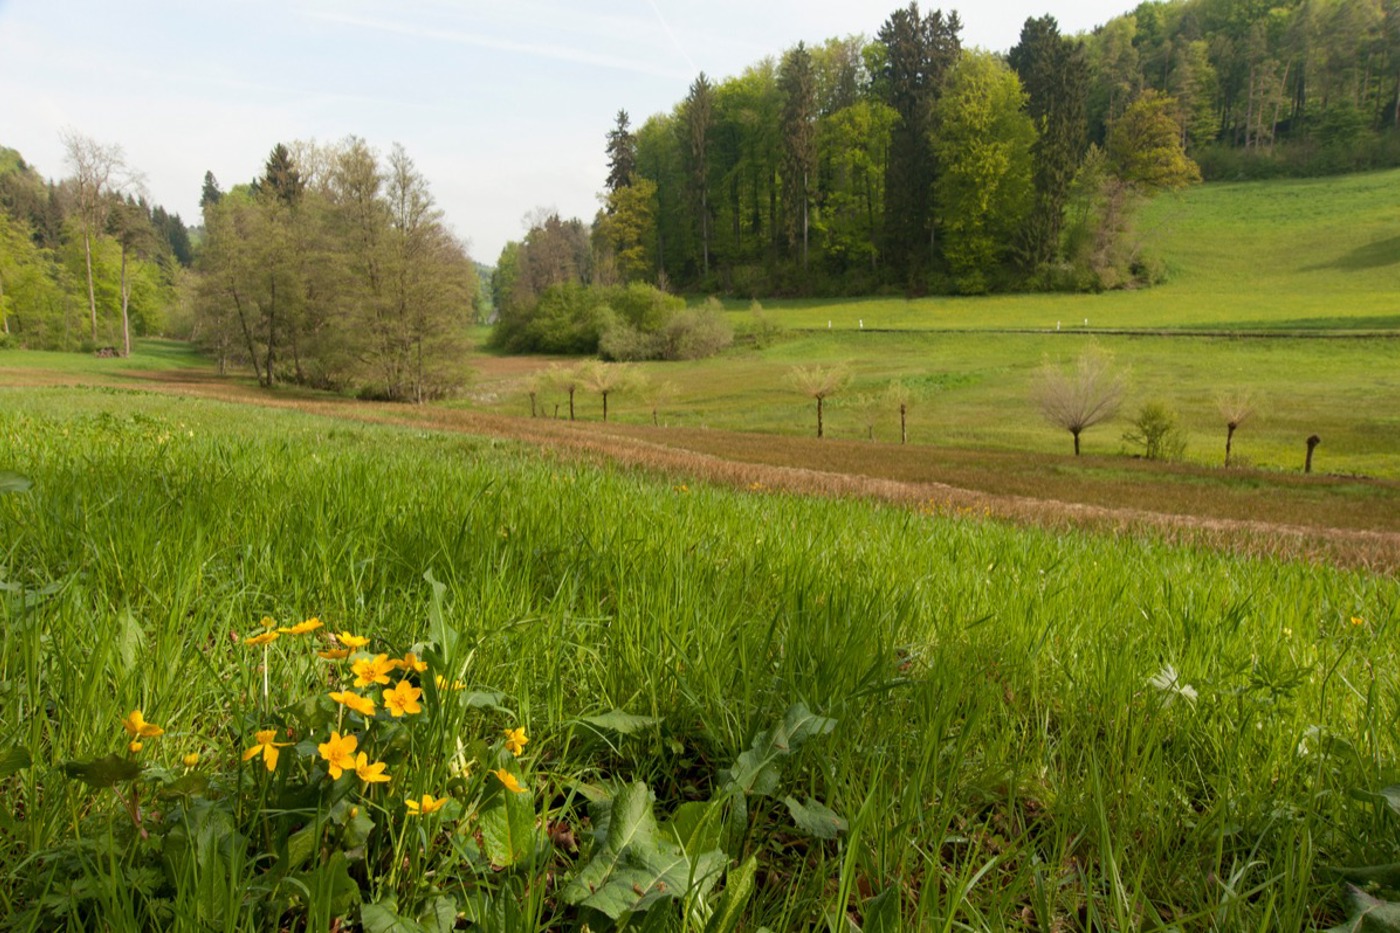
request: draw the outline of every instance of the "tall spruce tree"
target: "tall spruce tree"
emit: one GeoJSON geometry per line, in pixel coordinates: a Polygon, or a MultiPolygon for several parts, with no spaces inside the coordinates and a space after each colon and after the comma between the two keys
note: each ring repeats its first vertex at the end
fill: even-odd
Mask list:
{"type": "Polygon", "coordinates": [[[629,115],[625,109],[617,111],[615,128],[608,133],[606,150],[608,158],[609,172],[606,182],[607,192],[612,193],[632,184],[637,168],[637,138],[629,129],[629,115]]]}
{"type": "Polygon", "coordinates": [[[809,258],[810,210],[816,185],[817,151],[817,107],[815,77],[812,56],[802,42],[784,55],[778,81],[784,99],[782,115],[783,164],[783,184],[789,245],[797,249],[803,270],[807,270],[809,258]]]}
{"type": "Polygon", "coordinates": [[[878,81],[887,102],[900,116],[891,139],[886,187],[883,251],[893,272],[915,291],[923,291],[932,243],[930,192],[936,172],[930,141],[931,111],[948,69],[956,62],[960,48],[961,23],[955,11],[945,17],[939,9],[923,16],[916,2],[894,12],[880,29],[877,38],[885,48],[885,60],[878,81]]]}
{"type": "Polygon", "coordinates": [[[713,87],[702,71],[691,86],[684,106],[692,195],[695,205],[702,250],[702,274],[708,278],[710,266],[709,144],[713,117],[713,87]]]}
{"type": "Polygon", "coordinates": [[[1018,44],[1009,53],[1008,62],[1016,72],[1027,95],[1027,108],[1039,136],[1032,150],[1034,204],[1021,233],[1019,247],[1023,263],[1030,269],[1051,260],[1057,255],[1069,190],[1087,144],[1086,102],[1089,83],[1088,63],[1081,43],[1060,34],[1056,20],[1048,15],[1025,20],[1018,44]]]}

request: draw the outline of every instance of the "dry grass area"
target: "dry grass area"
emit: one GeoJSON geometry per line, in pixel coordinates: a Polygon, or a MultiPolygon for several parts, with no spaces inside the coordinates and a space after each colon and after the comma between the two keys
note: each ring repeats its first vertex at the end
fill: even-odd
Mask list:
{"type": "MultiPolygon", "coordinates": [[[[616,463],[683,481],[699,480],[755,490],[838,497],[865,497],[927,512],[991,518],[1052,528],[1082,528],[1117,534],[1154,534],[1178,541],[1256,555],[1304,559],[1379,572],[1400,571],[1400,483],[1352,478],[1213,470],[1116,458],[1073,458],[1035,454],[808,439],[718,431],[524,418],[448,409],[357,402],[294,389],[262,390],[246,380],[221,378],[207,372],[167,371],[113,375],[108,384],[270,407],[288,408],[335,418],[408,425],[510,439],[540,448],[547,455],[616,463]]],[[[0,382],[13,385],[57,385],[93,382],[55,373],[0,370],[0,382]]]]}

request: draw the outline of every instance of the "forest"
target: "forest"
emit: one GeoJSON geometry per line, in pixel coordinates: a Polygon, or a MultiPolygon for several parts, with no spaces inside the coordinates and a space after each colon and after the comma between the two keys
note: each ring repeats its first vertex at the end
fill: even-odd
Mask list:
{"type": "Polygon", "coordinates": [[[595,218],[568,218],[541,208],[483,276],[443,219],[426,180],[401,146],[383,155],[355,136],[332,144],[276,143],[259,176],[225,191],[206,175],[198,225],[147,201],[138,168],[126,164],[120,147],[66,132],[66,177],[48,182],[13,149],[0,149],[0,345],[127,353],[133,335],[162,334],[193,339],[225,365],[252,371],[264,386],[284,381],[398,400],[438,398],[461,386],[460,355],[470,323],[496,321],[493,343],[510,352],[596,353],[635,360],[689,354],[677,347],[722,347],[726,341],[714,314],[678,307],[667,295],[736,297],[974,294],[1023,290],[1087,292],[1152,285],[1166,275],[1133,228],[1138,207],[1156,192],[1208,180],[1337,173],[1400,164],[1400,0],[1174,0],[1143,4],[1084,35],[1064,35],[1053,15],[1028,19],[1005,55],[963,46],[958,13],[897,8],[873,33],[798,45],[718,81],[701,72],[675,107],[634,124],[624,105],[599,136],[608,165],[595,218]]]}

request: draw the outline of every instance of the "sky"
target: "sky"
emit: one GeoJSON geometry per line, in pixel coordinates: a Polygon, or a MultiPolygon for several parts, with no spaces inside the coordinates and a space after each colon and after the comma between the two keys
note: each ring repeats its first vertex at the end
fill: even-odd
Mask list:
{"type": "MultiPolygon", "coordinates": [[[[652,114],[671,111],[700,70],[718,81],[798,43],[854,34],[874,35],[899,2],[889,0],[363,0],[0,0],[0,145],[16,149],[46,178],[67,175],[60,135],[66,128],[122,149],[128,164],[142,173],[150,199],[195,225],[204,172],[211,170],[224,188],[256,178],[274,144],[301,139],[326,143],[357,135],[383,154],[400,142],[426,178],[448,222],[478,261],[493,265],[506,241],[523,237],[526,217],[542,207],[591,220],[607,173],[604,140],[619,108],[629,111],[634,129],[652,114]]],[[[984,0],[961,10],[963,44],[1003,52],[1016,43],[1024,19],[1052,12],[1065,34],[1088,30],[1133,6],[1131,0],[1061,0],[1057,11],[1044,0],[984,0]]]]}

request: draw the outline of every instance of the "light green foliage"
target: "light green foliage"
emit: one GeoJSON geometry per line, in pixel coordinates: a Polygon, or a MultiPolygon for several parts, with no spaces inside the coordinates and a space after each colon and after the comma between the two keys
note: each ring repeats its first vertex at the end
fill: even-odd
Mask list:
{"type": "Polygon", "coordinates": [[[1142,455],[1148,460],[1180,460],[1185,453],[1186,439],[1177,413],[1162,402],[1150,401],[1141,406],[1131,423],[1131,427],[1123,435],[1124,441],[1142,449],[1142,455]]]}
{"type": "Polygon", "coordinates": [[[640,177],[633,182],[610,192],[607,197],[607,210],[598,220],[599,231],[614,252],[619,272],[624,282],[644,282],[651,279],[655,266],[654,260],[656,184],[648,178],[640,177]]]}
{"type": "Polygon", "coordinates": [[[1178,104],[1173,98],[1147,90],[1112,124],[1107,141],[1107,154],[1116,178],[1150,191],[1183,187],[1201,180],[1199,167],[1186,154],[1182,145],[1181,128],[1176,116],[1178,104]]]}
{"type": "Polygon", "coordinates": [[[949,75],[947,87],[936,106],[932,145],[941,169],[934,188],[945,231],[942,250],[960,293],[975,294],[987,291],[999,265],[1009,256],[1010,245],[1031,208],[1031,150],[1036,138],[1035,128],[1024,110],[1025,96],[1016,74],[991,53],[965,51],[949,75]]]}

